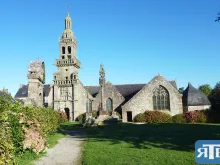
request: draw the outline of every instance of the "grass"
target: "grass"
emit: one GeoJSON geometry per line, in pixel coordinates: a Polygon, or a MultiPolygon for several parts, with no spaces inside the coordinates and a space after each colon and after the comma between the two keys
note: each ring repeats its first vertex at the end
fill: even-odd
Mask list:
{"type": "MultiPolygon", "coordinates": [[[[57,132],[48,136],[47,138],[48,146],[49,144],[48,148],[51,148],[55,146],[60,139],[65,137],[65,135],[64,131],[67,130],[75,129],[75,128],[79,127],[79,124],[75,122],[66,122],[62,124],[61,124],[57,132]]],[[[40,158],[46,154],[47,153],[41,153],[37,155],[37,154],[31,151],[27,150],[21,155],[23,156],[19,156],[19,154],[16,158],[16,161],[18,165],[32,165],[34,161],[40,158]]]]}
{"type": "Polygon", "coordinates": [[[123,164],[130,165],[141,164],[141,165],[145,164],[149,165],[154,164],[163,165],[191,165],[196,164],[194,160],[194,145],[197,140],[206,140],[204,139],[216,140],[220,139],[220,125],[216,124],[140,124],[142,125],[124,123],[122,124],[115,124],[106,126],[102,126],[98,128],[86,128],[88,138],[87,142],[84,146],[83,153],[83,164],[96,165],[118,165],[123,164]]]}

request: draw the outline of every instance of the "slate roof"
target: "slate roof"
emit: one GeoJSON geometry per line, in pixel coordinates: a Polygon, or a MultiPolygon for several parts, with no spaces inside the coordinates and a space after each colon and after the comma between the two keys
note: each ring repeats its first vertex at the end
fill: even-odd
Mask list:
{"type": "Polygon", "coordinates": [[[184,90],[183,95],[183,106],[194,106],[207,105],[211,105],[211,104],[206,95],[194,87],[189,83],[187,88],[184,90]]]}
{"type": "MultiPolygon", "coordinates": [[[[147,84],[125,84],[123,85],[114,85],[117,89],[122,95],[125,99],[125,100],[129,100],[130,99],[139,91],[147,84]]],[[[98,93],[100,89],[100,87],[98,86],[85,86],[85,87],[92,96],[95,97],[98,93]]],[[[175,80],[173,81],[169,81],[172,86],[176,89],[177,89],[176,81],[175,80]]]]}
{"type": "MultiPolygon", "coordinates": [[[[114,85],[117,89],[122,95],[125,99],[125,100],[129,100],[131,98],[147,84],[125,84],[123,85],[114,85]]],[[[15,98],[28,97],[28,85],[23,85],[17,92],[15,96],[15,98]]],[[[93,97],[95,97],[98,93],[100,89],[100,86],[84,86],[93,97]]],[[[44,96],[48,96],[50,91],[50,86],[51,85],[47,84],[45,85],[44,86],[44,96]]],[[[169,81],[171,85],[172,85],[177,89],[176,81],[169,81]]]]}
{"type": "MultiPolygon", "coordinates": [[[[23,86],[19,88],[19,89],[15,95],[15,98],[19,98],[28,97],[28,85],[23,85],[23,86]]],[[[50,85],[49,84],[45,84],[44,86],[44,90],[43,91],[44,96],[48,96],[50,91],[50,87],[49,89],[50,85]]]]}
{"type": "Polygon", "coordinates": [[[15,99],[16,98],[28,97],[28,85],[23,85],[23,86],[19,88],[19,89],[15,95],[15,99]]]}

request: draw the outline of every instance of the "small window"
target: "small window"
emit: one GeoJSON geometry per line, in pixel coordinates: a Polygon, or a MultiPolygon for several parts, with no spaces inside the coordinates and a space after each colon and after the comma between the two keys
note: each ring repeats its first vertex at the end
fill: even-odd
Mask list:
{"type": "Polygon", "coordinates": [[[71,55],[68,55],[68,59],[71,59],[71,55]]]}
{"type": "Polygon", "coordinates": [[[68,69],[65,70],[68,71],[68,69]]]}
{"type": "Polygon", "coordinates": [[[56,80],[56,76],[54,76],[54,80],[56,80]]]}
{"type": "Polygon", "coordinates": [[[62,54],[65,54],[65,47],[62,47],[62,54]]]}
{"type": "Polygon", "coordinates": [[[71,54],[71,48],[72,47],[68,46],[68,54],[71,54]]]}
{"type": "Polygon", "coordinates": [[[68,77],[66,77],[66,80],[68,80],[68,77]]]}
{"type": "Polygon", "coordinates": [[[62,56],[62,59],[65,59],[65,56],[62,56]]]}
{"type": "Polygon", "coordinates": [[[41,96],[41,93],[39,93],[39,96],[41,96]]]}
{"type": "Polygon", "coordinates": [[[106,110],[108,111],[112,111],[113,109],[112,99],[110,98],[109,97],[106,101],[106,110]]]}
{"type": "Polygon", "coordinates": [[[76,75],[74,75],[74,79],[76,79],[76,75]]]}

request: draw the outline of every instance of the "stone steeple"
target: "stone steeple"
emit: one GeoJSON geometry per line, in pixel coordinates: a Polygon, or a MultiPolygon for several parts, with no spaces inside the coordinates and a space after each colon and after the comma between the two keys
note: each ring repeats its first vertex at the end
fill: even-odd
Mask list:
{"type": "Polygon", "coordinates": [[[101,94],[100,107],[100,111],[103,111],[104,109],[104,105],[103,107],[104,103],[104,93],[105,79],[105,72],[104,67],[101,63],[100,67],[100,71],[99,72],[100,76],[99,79],[99,83],[101,87],[101,94]]]}
{"type": "Polygon", "coordinates": [[[53,99],[53,107],[55,110],[59,110],[61,111],[65,110],[68,115],[69,113],[69,119],[72,120],[74,119],[75,105],[76,107],[77,97],[78,97],[77,92],[79,82],[78,79],[78,68],[79,70],[81,64],[77,58],[76,59],[76,54],[77,42],[75,38],[74,34],[72,30],[72,21],[70,17],[69,13],[68,13],[65,19],[64,30],[61,37],[59,41],[60,53],[59,59],[55,60],[55,64],[58,68],[58,72],[54,72],[54,88],[53,86],[54,93],[52,97],[53,99]]]}
{"type": "Polygon", "coordinates": [[[100,71],[99,72],[100,76],[99,79],[99,83],[101,87],[105,85],[105,72],[104,67],[101,63],[100,67],[100,71]]]}

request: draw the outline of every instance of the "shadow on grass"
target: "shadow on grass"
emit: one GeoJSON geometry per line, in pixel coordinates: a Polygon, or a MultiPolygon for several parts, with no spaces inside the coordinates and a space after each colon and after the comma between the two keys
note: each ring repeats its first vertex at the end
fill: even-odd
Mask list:
{"type": "Polygon", "coordinates": [[[208,124],[168,124],[163,123],[157,124],[141,124],[123,123],[121,124],[113,124],[99,127],[87,128],[85,129],[90,142],[102,142],[108,141],[111,145],[118,144],[123,142],[131,144],[130,146],[134,148],[140,149],[161,148],[172,150],[183,151],[194,151],[194,145],[197,140],[215,140],[220,139],[220,125],[208,124]]]}

